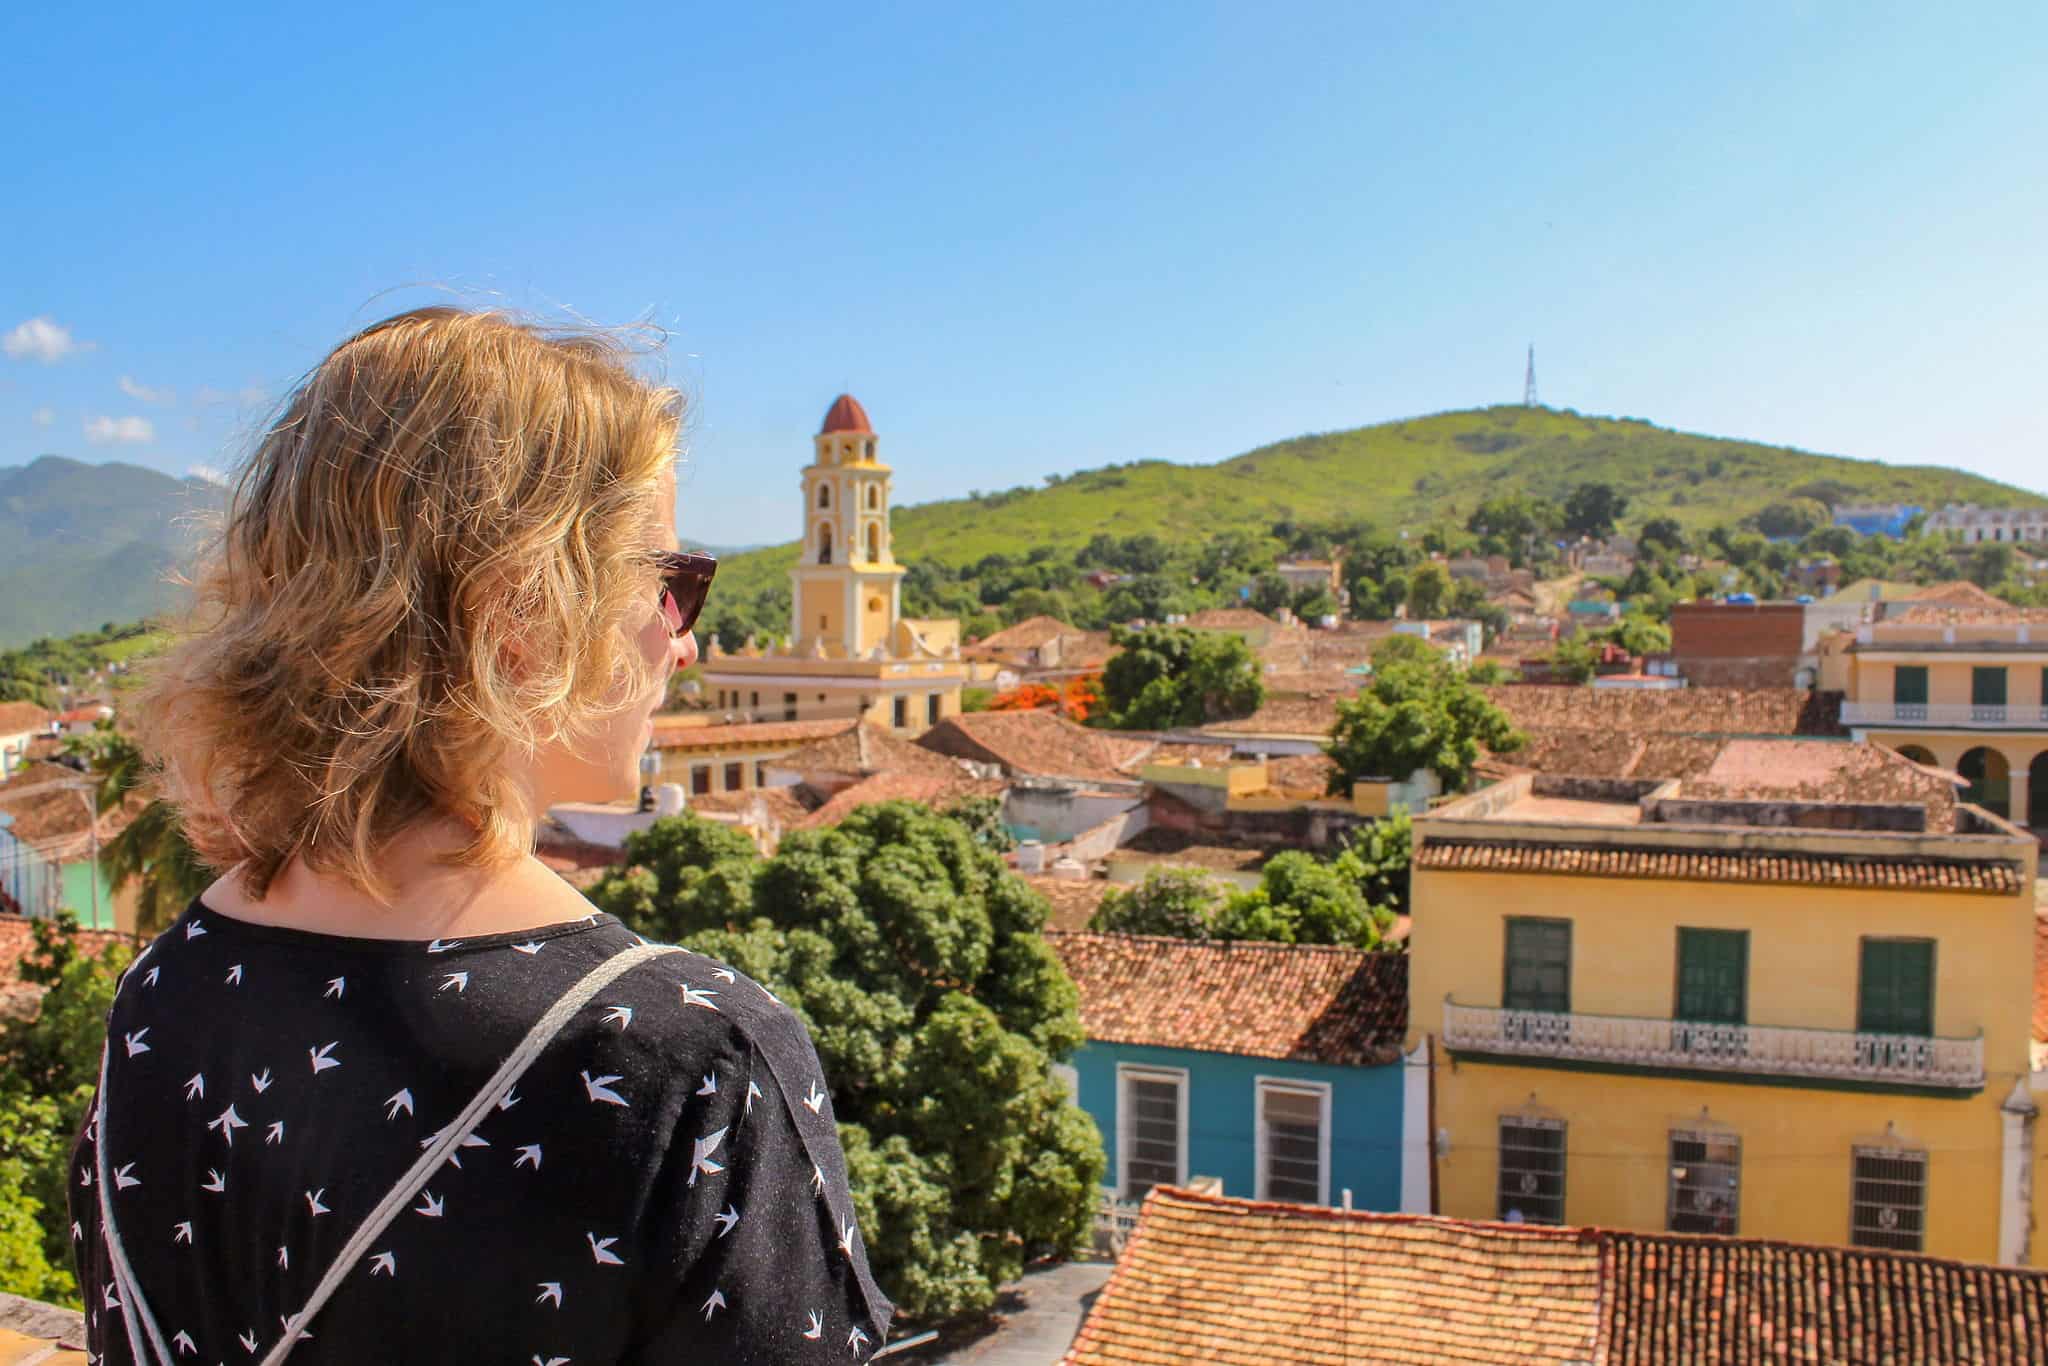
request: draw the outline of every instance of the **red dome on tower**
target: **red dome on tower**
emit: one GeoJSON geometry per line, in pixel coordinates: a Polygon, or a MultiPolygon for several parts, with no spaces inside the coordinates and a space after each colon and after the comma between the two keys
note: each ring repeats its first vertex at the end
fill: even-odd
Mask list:
{"type": "Polygon", "coordinates": [[[861,404],[849,394],[842,394],[835,401],[826,415],[820,431],[820,435],[844,432],[863,434],[872,434],[873,430],[869,418],[861,404]]]}

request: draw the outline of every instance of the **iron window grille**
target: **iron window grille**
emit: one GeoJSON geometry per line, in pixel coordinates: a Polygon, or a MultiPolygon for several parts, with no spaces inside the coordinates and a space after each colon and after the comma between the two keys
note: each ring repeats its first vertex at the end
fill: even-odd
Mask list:
{"type": "Polygon", "coordinates": [[[1501,1118],[1499,1128],[1499,1173],[1497,1195],[1497,1216],[1504,1221],[1556,1225],[1564,1222],[1566,1127],[1562,1121],[1527,1117],[1501,1118]]]}
{"type": "Polygon", "coordinates": [[[1670,1135],[1670,1160],[1667,1205],[1667,1230],[1674,1232],[1733,1236],[1739,1232],[1740,1183],[1740,1138],[1725,1134],[1673,1130],[1670,1135]]]}
{"type": "Polygon", "coordinates": [[[1923,1246],[1926,1203],[1926,1153],[1905,1150],[1861,1147],[1853,1149],[1852,1205],[1850,1240],[1852,1245],[1907,1252],[1920,1252],[1923,1246]]]}

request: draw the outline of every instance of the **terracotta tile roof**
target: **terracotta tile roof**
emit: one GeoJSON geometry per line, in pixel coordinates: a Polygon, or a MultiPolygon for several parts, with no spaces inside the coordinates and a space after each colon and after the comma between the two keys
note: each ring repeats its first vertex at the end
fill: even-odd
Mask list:
{"type": "Polygon", "coordinates": [[[1282,629],[1283,623],[1254,610],[1245,608],[1212,608],[1190,614],[1183,624],[1196,629],[1258,630],[1282,629]]]}
{"type": "Polygon", "coordinates": [[[840,433],[871,434],[873,429],[863,406],[849,394],[841,394],[832,404],[821,425],[820,434],[840,433]]]}
{"type": "Polygon", "coordinates": [[[1646,742],[1639,736],[1620,730],[1594,730],[1571,728],[1545,728],[1528,731],[1524,747],[1504,757],[1520,768],[1542,773],[1589,777],[1620,777],[1629,775],[1643,754],[1646,742]]]}
{"type": "Polygon", "coordinates": [[[1349,697],[1356,694],[1369,680],[1366,676],[1349,673],[1343,668],[1307,671],[1277,671],[1264,674],[1262,680],[1268,696],[1317,697],[1322,695],[1349,697]]]}
{"type": "Polygon", "coordinates": [[[857,722],[850,718],[707,725],[665,723],[665,718],[657,717],[651,747],[663,750],[714,750],[738,744],[800,743],[825,737],[853,727],[857,722]]]}
{"type": "Polygon", "coordinates": [[[1053,912],[1047,923],[1047,929],[1083,931],[1112,884],[1101,878],[1065,878],[1042,874],[1019,874],[1022,879],[1050,903],[1053,912]]]}
{"type": "Polygon", "coordinates": [[[1885,1252],[1725,1238],[1502,1224],[1250,1201],[1162,1187],[1148,1197],[1131,1240],[1064,1360],[1071,1366],[1163,1366],[1167,1363],[1457,1363],[1602,1362],[1609,1366],[1711,1366],[1739,1362],[2048,1364],[2048,1272],[1885,1252]]]}
{"type": "Polygon", "coordinates": [[[1025,650],[1040,646],[1057,637],[1083,634],[1078,629],[1050,615],[1038,615],[992,633],[976,643],[978,649],[1000,651],[1025,650]]]}
{"type": "Polygon", "coordinates": [[[834,795],[818,808],[788,823],[793,828],[814,828],[836,825],[860,806],[895,800],[907,800],[938,808],[975,796],[1000,796],[1008,785],[1001,781],[976,779],[963,774],[943,775],[885,772],[858,782],[834,795]]]}
{"type": "Polygon", "coordinates": [[[784,829],[792,828],[809,817],[816,808],[804,801],[795,785],[773,785],[765,787],[744,789],[740,791],[697,795],[688,798],[688,805],[708,814],[747,815],[758,801],[764,815],[784,829]]]}
{"type": "Polygon", "coordinates": [[[1925,603],[1961,607],[1973,607],[2009,610],[2014,606],[1969,580],[1952,580],[1916,590],[1906,595],[1906,600],[1913,603],[1925,603]]]}
{"type": "Polygon", "coordinates": [[[1955,782],[1880,745],[1817,739],[1744,740],[1726,741],[1709,765],[1682,785],[1681,796],[1735,799],[1913,804],[1925,807],[1929,831],[1954,831],[1957,796],[1955,782]]]}
{"type": "MultiPolygon", "coordinates": [[[[0,785],[0,812],[12,818],[8,828],[14,836],[39,846],[48,857],[72,858],[74,842],[81,857],[89,844],[92,821],[76,787],[86,784],[89,797],[91,777],[60,763],[36,761],[25,765],[0,785]]],[[[101,814],[97,821],[99,838],[105,842],[121,832],[148,803],[146,794],[131,792],[121,807],[101,814]]]]}
{"type": "Polygon", "coordinates": [[[1249,717],[1208,723],[1200,728],[1204,733],[1222,736],[1272,736],[1325,739],[1337,720],[1337,697],[1327,696],[1319,698],[1270,698],[1249,717]]]}
{"type": "MultiPolygon", "coordinates": [[[[1640,752],[1631,767],[1620,776],[1651,778],[1686,778],[1698,773],[1712,763],[1724,743],[1719,737],[1670,734],[1654,734],[1645,738],[1640,752]]],[[[1562,768],[1552,772],[1563,773],[1562,768]]]]}
{"type": "Polygon", "coordinates": [[[15,735],[24,732],[46,729],[54,715],[41,707],[27,702],[0,702],[0,734],[15,735]]]}
{"type": "MultiPolygon", "coordinates": [[[[2048,608],[2026,608],[2000,604],[1995,605],[1927,603],[1911,602],[1892,606],[1885,614],[1882,625],[2015,625],[2048,623],[2048,608]]],[[[1887,643],[1881,635],[1877,643],[1881,645],[1887,643]]]]}
{"type": "Polygon", "coordinates": [[[1538,685],[1504,685],[1486,689],[1490,698],[1524,731],[1552,728],[1625,731],[1632,734],[1671,733],[1735,736],[1840,735],[1839,696],[1788,688],[1688,688],[1664,691],[1603,690],[1585,687],[1538,685]]]}
{"type": "Polygon", "coordinates": [[[1000,764],[1011,775],[1066,777],[1095,781],[1129,781],[1132,769],[1156,748],[1156,741],[1086,728],[1048,711],[964,713],[943,719],[915,742],[938,754],[1000,764]]]}
{"type": "Polygon", "coordinates": [[[865,723],[846,727],[823,738],[810,741],[793,751],[773,761],[773,766],[806,775],[835,773],[868,776],[884,771],[928,773],[937,776],[957,776],[961,769],[956,761],[894,735],[881,726],[865,723]]]}
{"type": "Polygon", "coordinates": [[[1145,1201],[1137,1228],[1067,1354],[1062,1366],[1152,1366],[1183,1362],[1235,1366],[1316,1363],[1325,1366],[1592,1362],[1599,1326],[1600,1255],[1597,1242],[1576,1230],[1472,1223],[1261,1202],[1158,1188],[1145,1201]]]}
{"type": "Polygon", "coordinates": [[[1940,890],[2013,896],[2023,888],[2023,869],[2015,863],[1987,859],[1885,858],[1839,855],[1631,846],[1584,846],[1504,840],[1475,841],[1429,837],[1413,859],[1416,869],[1666,880],[1717,881],[1872,888],[1878,890],[1940,890]]]}
{"type": "Polygon", "coordinates": [[[1151,826],[1134,836],[1116,849],[1109,857],[1228,871],[1256,871],[1281,850],[1279,846],[1242,842],[1233,844],[1218,836],[1205,837],[1168,826],[1151,826]]]}
{"type": "Polygon", "coordinates": [[[2048,1272],[1847,1248],[1807,1246],[1753,1240],[1612,1232],[1602,1233],[1601,1360],[1611,1366],[1657,1366],[1762,1361],[2048,1363],[2048,1272]]]}
{"type": "Polygon", "coordinates": [[[1319,794],[1327,792],[1330,777],[1336,772],[1336,767],[1326,754],[1317,753],[1306,755],[1293,755],[1269,758],[1267,762],[1267,780],[1270,788],[1287,791],[1311,791],[1319,794]]]}
{"type": "Polygon", "coordinates": [[[1180,1048],[1233,1055],[1360,1066],[1382,1065],[1398,1061],[1407,1020],[1407,956],[1327,946],[1197,941],[1165,937],[1051,931],[1046,937],[1080,990],[1082,1023],[1090,1040],[1180,1048]]]}

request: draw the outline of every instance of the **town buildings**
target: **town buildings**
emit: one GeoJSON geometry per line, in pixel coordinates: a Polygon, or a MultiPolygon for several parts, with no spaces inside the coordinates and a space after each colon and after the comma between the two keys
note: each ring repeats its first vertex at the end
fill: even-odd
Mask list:
{"type": "Polygon", "coordinates": [[[9,777],[29,761],[29,744],[50,734],[54,716],[44,709],[29,702],[0,702],[0,780],[9,777]]]}
{"type": "Polygon", "coordinates": [[[713,645],[702,659],[703,687],[712,693],[717,710],[747,721],[805,721],[825,718],[868,719],[910,736],[958,712],[967,670],[961,659],[958,622],[904,619],[900,610],[900,581],[906,569],[893,558],[890,527],[891,467],[877,459],[879,440],[862,406],[849,395],[841,395],[830,408],[814,441],[814,461],[801,472],[803,541],[798,563],[791,571],[792,619],[788,638],[724,654],[713,645]]]}
{"type": "Polygon", "coordinates": [[[1987,508],[1972,504],[1949,504],[1927,516],[1925,527],[1926,531],[1954,533],[1965,544],[1999,543],[2036,544],[2048,541],[2048,506],[2012,508],[1987,508]]]}
{"type": "Polygon", "coordinates": [[[1432,1059],[1435,1209],[1451,1216],[1834,1243],[2032,1265],[2040,1167],[2031,1084],[2035,840],[1956,796],[1949,780],[1877,746],[1819,740],[1732,740],[1694,777],[1663,781],[1518,775],[1416,819],[1409,1043],[1432,1059]]]}

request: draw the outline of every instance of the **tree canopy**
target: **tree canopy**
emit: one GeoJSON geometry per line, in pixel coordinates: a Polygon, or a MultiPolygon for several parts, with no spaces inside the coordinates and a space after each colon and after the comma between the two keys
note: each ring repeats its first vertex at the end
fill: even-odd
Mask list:
{"type": "Polygon", "coordinates": [[[1447,791],[1462,790],[1484,752],[1511,752],[1525,742],[1504,712],[1445,658],[1428,661],[1404,661],[1377,668],[1371,681],[1356,697],[1337,703],[1338,716],[1324,749],[1335,765],[1329,784],[1332,794],[1347,794],[1355,782],[1370,776],[1402,781],[1419,769],[1434,772],[1447,791]]]}
{"type": "Polygon", "coordinates": [[[1242,637],[1226,632],[1158,626],[1132,630],[1120,628],[1112,632],[1112,642],[1121,648],[1105,667],[1102,678],[1103,706],[1091,719],[1116,729],[1165,729],[1250,714],[1264,702],[1264,687],[1258,661],[1242,637]]]}
{"type": "Polygon", "coordinates": [[[1049,907],[960,821],[906,801],[862,807],[835,828],[793,832],[766,861],[730,831],[693,815],[660,819],[626,843],[627,866],[596,885],[590,899],[646,935],[665,937],[745,971],[787,1003],[807,1024],[824,1065],[877,1280],[908,1317],[925,1320],[985,1309],[1031,1256],[1071,1250],[1088,1238],[1104,1162],[1100,1136],[1049,1069],[1082,1042],[1077,991],[1040,933],[1049,907]]]}
{"type": "Polygon", "coordinates": [[[1626,509],[1628,500],[1607,483],[1582,483],[1576,487],[1567,499],[1564,510],[1565,529],[1575,534],[1600,539],[1613,534],[1616,524],[1626,509]]]}

